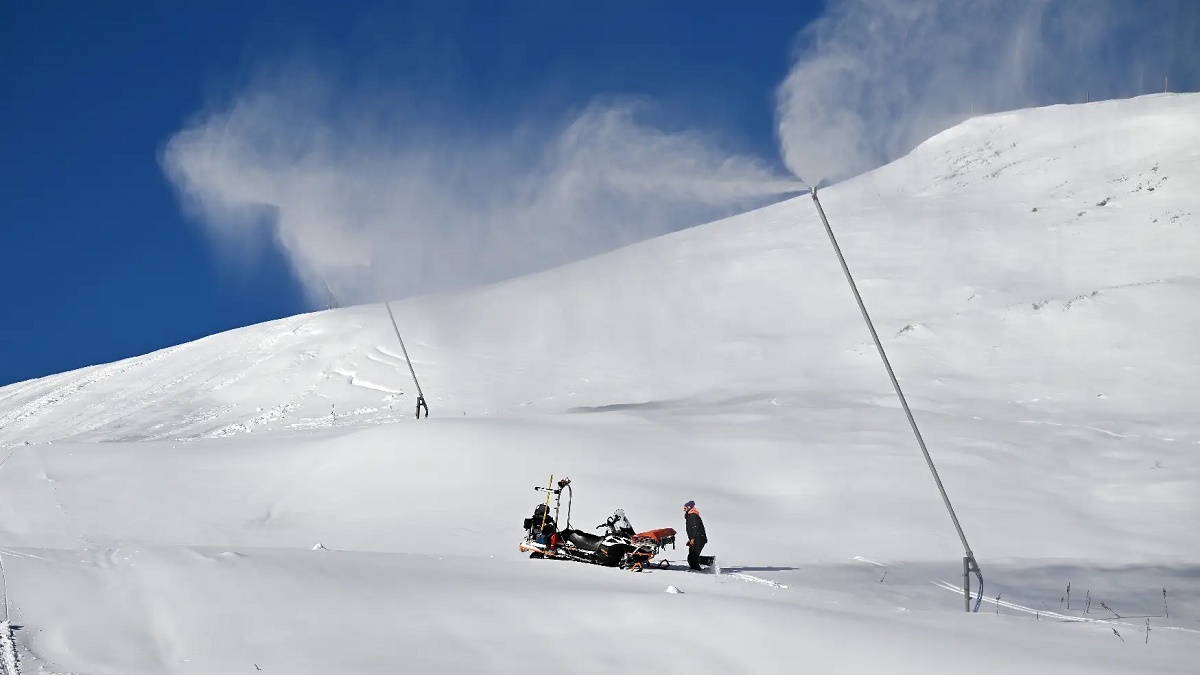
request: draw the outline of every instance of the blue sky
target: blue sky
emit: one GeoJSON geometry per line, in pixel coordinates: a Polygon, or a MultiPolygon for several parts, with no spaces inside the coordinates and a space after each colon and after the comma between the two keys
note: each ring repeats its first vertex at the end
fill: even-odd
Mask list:
{"type": "Polygon", "coordinates": [[[402,276],[384,281],[400,295],[484,280],[537,268],[697,222],[702,215],[780,194],[782,179],[839,180],[890,160],[966,113],[1150,93],[1170,74],[1173,92],[1200,89],[1200,4],[1192,0],[1058,0],[1049,4],[1008,0],[834,0],[823,2],[423,2],[287,2],[53,3],[16,0],[0,5],[0,270],[4,294],[0,327],[0,385],[154,351],[232,328],[307,311],[320,280],[352,290],[356,251],[382,251],[402,276]],[[237,209],[264,205],[274,222],[225,223],[237,209]],[[622,117],[629,99],[653,102],[633,122],[622,117]],[[563,192],[583,174],[594,178],[582,192],[563,192]],[[314,176],[332,176],[324,192],[307,190],[314,176]],[[212,235],[233,226],[239,233],[219,246],[212,235]],[[610,199],[611,186],[642,188],[610,199]],[[346,200],[341,185],[366,198],[346,200]],[[513,240],[514,224],[529,240],[513,240]],[[299,71],[317,78],[288,80],[299,71]]]}
{"type": "Polygon", "coordinates": [[[237,86],[262,63],[301,56],[348,80],[399,82],[445,108],[472,111],[481,124],[534,108],[568,108],[599,94],[646,94],[673,111],[674,122],[718,130],[729,142],[756,154],[773,158],[773,89],[787,71],[789,42],[820,9],[819,3],[610,2],[598,4],[539,2],[324,3],[292,0],[285,2],[88,3],[0,2],[0,118],[4,162],[0,162],[0,272],[4,281],[3,317],[0,324],[0,385],[144,353],[236,327],[309,310],[283,256],[264,237],[247,267],[218,253],[205,231],[185,215],[157,159],[164,142],[212,99],[237,86]]]}

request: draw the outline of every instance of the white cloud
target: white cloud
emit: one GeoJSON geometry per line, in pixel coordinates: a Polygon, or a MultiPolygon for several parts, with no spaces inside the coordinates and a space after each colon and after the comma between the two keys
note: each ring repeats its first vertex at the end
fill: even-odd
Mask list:
{"type": "Polygon", "coordinates": [[[374,263],[390,293],[405,295],[507,277],[566,262],[726,214],[767,197],[803,189],[793,178],[779,175],[756,159],[722,153],[709,138],[693,133],[668,133],[638,122],[638,103],[594,103],[564,124],[538,129],[532,125],[488,134],[455,124],[422,122],[406,114],[402,96],[344,97],[325,78],[308,71],[260,79],[227,104],[209,111],[168,140],[160,161],[190,208],[220,240],[235,244],[247,229],[262,226],[266,213],[280,245],[314,298],[323,298],[325,279],[340,298],[355,300],[375,297],[363,266],[374,263]]]}
{"type": "MultiPolygon", "coordinates": [[[[266,73],[168,139],[160,161],[188,207],[227,248],[238,246],[247,231],[267,224],[315,300],[323,297],[325,280],[344,301],[376,297],[362,266],[374,263],[393,295],[407,295],[504,278],[560,264],[746,208],[802,187],[755,158],[729,153],[704,134],[665,131],[642,123],[637,102],[595,102],[576,115],[554,120],[530,120],[507,128],[481,127],[488,116],[469,111],[430,115],[437,103],[382,86],[351,93],[313,70],[294,66],[266,73]]],[[[1149,93],[1169,70],[1194,73],[1200,49],[1200,5],[1180,0],[832,0],[825,14],[799,34],[793,69],[776,91],[780,153],[789,170],[811,184],[841,180],[900,157],[921,141],[971,115],[1038,104],[1149,93]]]]}
{"type": "Polygon", "coordinates": [[[1084,101],[1090,91],[1091,98],[1136,95],[1161,90],[1162,77],[1173,67],[1196,66],[1200,6],[1174,0],[1119,1],[1069,0],[832,0],[824,15],[801,32],[792,70],[777,91],[779,140],[784,161],[793,172],[811,184],[841,180],[898,158],[927,138],[972,115],[1040,104],[1084,101]]]}

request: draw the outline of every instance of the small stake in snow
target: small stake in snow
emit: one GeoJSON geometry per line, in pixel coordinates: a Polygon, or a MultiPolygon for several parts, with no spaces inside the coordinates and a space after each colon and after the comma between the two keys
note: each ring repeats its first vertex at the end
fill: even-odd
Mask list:
{"type": "Polygon", "coordinates": [[[1090,588],[1087,592],[1087,597],[1085,610],[1085,614],[1090,613],[1090,606],[1091,602],[1090,595],[1090,588]]]}
{"type": "Polygon", "coordinates": [[[1068,583],[1066,590],[1067,609],[1070,610],[1070,593],[1071,585],[1072,584],[1068,583]]]}
{"type": "Polygon", "coordinates": [[[818,197],[816,187],[810,187],[810,194],[836,255],[884,365],[893,387],[928,466],[964,549],[963,566],[964,590],[964,599],[967,612],[972,611],[971,605],[970,576],[973,572],[979,581],[979,593],[973,611],[977,612],[982,601],[983,593],[983,578],[979,567],[947,494],[912,413],[871,319],[818,197]]]}
{"type": "Polygon", "coordinates": [[[1146,633],[1145,644],[1148,644],[1148,640],[1150,631],[1151,630],[1149,618],[1147,618],[1146,621],[1146,633]]]}
{"type": "Polygon", "coordinates": [[[1114,614],[1115,618],[1119,619],[1122,618],[1121,616],[1109,607],[1105,604],[1107,603],[1101,602],[1101,607],[1110,612],[1114,614]]]}
{"type": "Polygon", "coordinates": [[[1125,642],[1123,638],[1117,630],[1118,629],[1113,628],[1112,630],[1115,635],[1120,638],[1122,642],[1125,642]]]}
{"type": "Polygon", "coordinates": [[[883,574],[883,575],[879,581],[879,583],[883,583],[886,578],[887,574],[887,570],[886,568],[883,574]]]}
{"type": "Polygon", "coordinates": [[[1164,586],[1163,591],[1164,612],[1167,618],[1169,618],[1169,612],[1167,606],[1167,592],[1164,586]]]}
{"type": "Polygon", "coordinates": [[[998,593],[997,597],[996,598],[996,614],[998,617],[1000,606],[1000,602],[1002,594],[998,593]]]}

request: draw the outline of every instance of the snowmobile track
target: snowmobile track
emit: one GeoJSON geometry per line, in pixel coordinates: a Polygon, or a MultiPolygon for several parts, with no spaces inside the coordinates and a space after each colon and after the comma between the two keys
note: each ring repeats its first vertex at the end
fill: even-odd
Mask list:
{"type": "MultiPolygon", "coordinates": [[[[1050,610],[1039,610],[1000,599],[984,597],[984,601],[1000,608],[1009,609],[1057,621],[1073,623],[1091,623],[1140,629],[1142,624],[1113,618],[1089,617],[1065,614],[1050,610]]],[[[933,585],[956,594],[961,595],[963,591],[962,587],[945,581],[930,581],[933,585]]],[[[1193,629],[1176,626],[1162,625],[1164,626],[1154,626],[1153,630],[1171,630],[1200,635],[1200,630],[1193,629]]]]}

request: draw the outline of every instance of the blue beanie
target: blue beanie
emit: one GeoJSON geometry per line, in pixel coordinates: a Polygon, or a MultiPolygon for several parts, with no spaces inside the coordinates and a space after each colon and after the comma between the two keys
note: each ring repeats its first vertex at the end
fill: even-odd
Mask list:
{"type": "Polygon", "coordinates": [[[695,502],[691,500],[690,500],[684,504],[685,508],[691,508],[695,506],[695,502]]]}

